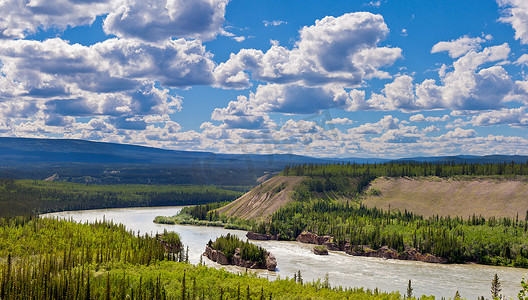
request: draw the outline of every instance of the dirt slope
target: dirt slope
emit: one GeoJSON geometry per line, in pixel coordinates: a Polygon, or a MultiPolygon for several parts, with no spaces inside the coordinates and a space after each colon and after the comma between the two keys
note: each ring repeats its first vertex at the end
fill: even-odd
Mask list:
{"type": "Polygon", "coordinates": [[[382,192],[380,196],[369,195],[363,202],[369,207],[377,207],[387,210],[390,204],[391,210],[396,209],[402,211],[406,210],[426,216],[437,215],[456,215],[464,217],[474,214],[486,217],[495,216],[503,216],[516,217],[517,213],[520,219],[524,219],[528,208],[528,182],[526,178],[519,180],[495,179],[461,180],[430,177],[417,179],[400,178],[396,179],[377,178],[366,193],[371,195],[374,188],[382,192]]]}
{"type": "Polygon", "coordinates": [[[284,205],[292,201],[290,195],[293,191],[293,188],[302,181],[304,177],[290,177],[276,176],[266,181],[230,204],[219,209],[219,213],[225,213],[229,216],[234,216],[246,219],[264,220],[274,212],[284,205]]]}

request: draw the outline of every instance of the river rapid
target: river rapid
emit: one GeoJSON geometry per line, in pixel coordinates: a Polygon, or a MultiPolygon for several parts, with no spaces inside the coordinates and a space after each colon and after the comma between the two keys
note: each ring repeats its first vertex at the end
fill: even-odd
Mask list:
{"type": "MultiPolygon", "coordinates": [[[[291,277],[300,269],[304,282],[321,279],[327,274],[332,286],[377,288],[381,291],[399,291],[403,295],[406,291],[408,280],[412,280],[413,295],[433,295],[437,298],[443,297],[452,298],[457,290],[463,298],[474,299],[480,296],[490,297],[491,280],[496,272],[499,276],[503,294],[507,297],[515,298],[520,288],[520,282],[527,269],[486,266],[473,264],[434,264],[418,262],[349,256],[342,252],[331,252],[326,256],[318,256],[311,253],[312,245],[295,242],[273,241],[251,241],[269,251],[277,258],[277,272],[257,271],[259,275],[270,279],[291,277]]],[[[154,208],[132,208],[73,211],[47,214],[43,216],[71,219],[78,222],[91,222],[104,219],[124,224],[128,229],[140,234],[161,232],[165,229],[179,233],[185,246],[189,247],[189,260],[194,264],[198,263],[208,241],[225,234],[230,233],[245,239],[245,231],[223,229],[223,228],[180,225],[164,225],[152,223],[157,215],[170,216],[177,214],[183,207],[156,207],[154,208]]],[[[234,272],[245,272],[242,268],[229,266],[225,269],[234,272]]],[[[203,258],[207,265],[219,268],[224,267],[203,258]]]]}

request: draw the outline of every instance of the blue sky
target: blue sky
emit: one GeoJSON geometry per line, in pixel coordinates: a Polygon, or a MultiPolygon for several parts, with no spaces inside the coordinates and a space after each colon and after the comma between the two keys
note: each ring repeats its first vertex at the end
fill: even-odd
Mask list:
{"type": "Polygon", "coordinates": [[[69,138],[143,145],[169,149],[210,151],[226,153],[291,153],[325,157],[397,157],[469,154],[528,154],[528,2],[524,0],[420,1],[354,1],[152,0],[5,0],[0,5],[0,136],[69,138]]]}

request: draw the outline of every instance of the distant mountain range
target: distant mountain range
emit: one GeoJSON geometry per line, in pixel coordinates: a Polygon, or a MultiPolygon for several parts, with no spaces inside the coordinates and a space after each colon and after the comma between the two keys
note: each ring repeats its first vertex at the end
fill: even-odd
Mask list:
{"type": "Polygon", "coordinates": [[[442,163],[454,161],[456,163],[475,163],[524,162],[528,161],[528,156],[508,156],[504,155],[472,156],[467,155],[432,157],[416,157],[396,159],[372,158],[319,158],[290,154],[259,155],[255,154],[219,154],[208,152],[167,150],[142,146],[64,139],[39,139],[0,137],[0,177],[45,179],[57,173],[60,180],[107,183],[153,183],[210,184],[238,184],[252,185],[259,176],[279,171],[289,164],[313,163],[318,164],[341,162],[370,163],[380,163],[392,161],[408,161],[442,163]]]}

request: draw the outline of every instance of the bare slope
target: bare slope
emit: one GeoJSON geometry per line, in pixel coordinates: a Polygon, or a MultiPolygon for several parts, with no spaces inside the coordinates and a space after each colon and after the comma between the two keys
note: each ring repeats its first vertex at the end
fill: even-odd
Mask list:
{"type": "Polygon", "coordinates": [[[292,201],[290,195],[293,191],[293,188],[302,181],[304,177],[292,177],[276,176],[266,181],[250,191],[235,201],[219,209],[219,213],[225,213],[229,216],[234,216],[246,219],[264,220],[279,208],[292,201]]]}
{"type": "Polygon", "coordinates": [[[506,216],[524,218],[528,209],[528,182],[526,178],[519,180],[497,179],[476,179],[471,180],[443,179],[432,177],[414,179],[404,178],[391,179],[385,178],[379,178],[374,181],[367,192],[367,196],[363,203],[370,207],[376,207],[384,209],[396,209],[402,211],[407,210],[424,216],[439,215],[456,215],[464,217],[474,214],[486,217],[495,216],[506,216]],[[381,196],[374,196],[373,189],[381,191],[381,196]]]}

